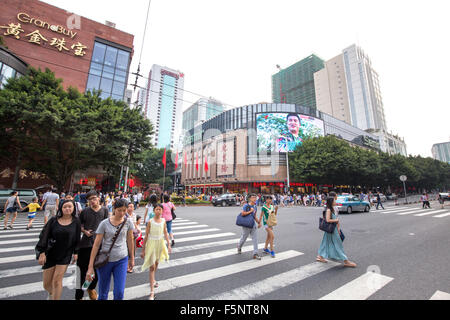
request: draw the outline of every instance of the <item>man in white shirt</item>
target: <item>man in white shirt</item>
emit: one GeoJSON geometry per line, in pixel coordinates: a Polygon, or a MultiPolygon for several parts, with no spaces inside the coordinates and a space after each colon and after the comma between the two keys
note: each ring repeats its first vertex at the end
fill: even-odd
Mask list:
{"type": "Polygon", "coordinates": [[[56,216],[57,209],[59,205],[59,196],[55,191],[54,189],[49,191],[49,193],[45,198],[42,204],[42,208],[43,207],[45,206],[44,217],[44,224],[46,224],[48,220],[49,215],[52,214],[52,216],[56,216]]]}

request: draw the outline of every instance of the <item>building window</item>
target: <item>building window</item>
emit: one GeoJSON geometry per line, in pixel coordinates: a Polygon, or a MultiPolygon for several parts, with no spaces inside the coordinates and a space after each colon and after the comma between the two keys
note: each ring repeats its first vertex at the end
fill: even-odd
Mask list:
{"type": "Polygon", "coordinates": [[[127,79],[127,75],[130,53],[126,51],[99,42],[95,42],[87,84],[86,91],[94,90],[102,90],[101,96],[102,100],[109,97],[116,100],[123,100],[125,92],[127,79]]]}

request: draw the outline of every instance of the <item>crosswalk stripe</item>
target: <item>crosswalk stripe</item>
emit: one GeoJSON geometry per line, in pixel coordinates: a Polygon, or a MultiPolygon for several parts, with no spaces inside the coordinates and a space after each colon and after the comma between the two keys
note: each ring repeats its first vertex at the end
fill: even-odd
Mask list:
{"type": "MultiPolygon", "coordinates": [[[[209,253],[193,256],[171,260],[166,263],[159,264],[158,269],[162,269],[169,268],[182,265],[193,263],[215,259],[226,257],[232,255],[237,254],[237,248],[232,248],[234,249],[229,249],[220,251],[216,251],[209,253]]],[[[253,251],[253,245],[250,245],[242,247],[242,252],[246,252],[253,251]]],[[[264,243],[259,243],[258,248],[260,249],[264,247],[264,243]]],[[[141,269],[139,266],[139,273],[141,269]]]]}
{"type": "MultiPolygon", "coordinates": [[[[172,248],[172,254],[208,248],[238,243],[239,239],[231,239],[227,240],[217,241],[212,241],[204,243],[199,244],[180,247],[176,247],[172,248]]],[[[27,267],[19,268],[4,270],[0,270],[0,278],[15,276],[24,275],[42,272],[42,266],[35,266],[33,267],[27,267]]],[[[67,272],[69,271],[76,266],[69,265],[67,272]]],[[[34,246],[32,247],[24,247],[29,250],[34,250],[34,246]]],[[[35,257],[34,255],[29,259],[35,261],[35,257]]],[[[138,254],[135,258],[139,258],[138,254]]]]}
{"type": "Polygon", "coordinates": [[[176,238],[176,243],[193,241],[202,240],[206,239],[222,237],[229,236],[233,236],[236,234],[229,232],[224,232],[226,233],[221,233],[206,235],[198,236],[183,238],[176,238]]]}
{"type": "Polygon", "coordinates": [[[315,262],[265,279],[236,289],[209,297],[203,300],[247,300],[254,299],[305,279],[332,268],[342,264],[328,260],[328,263],[315,262]]]}
{"type": "Polygon", "coordinates": [[[414,209],[416,210],[411,210],[409,211],[397,213],[397,215],[406,215],[416,213],[420,211],[422,209],[414,209]]]}
{"type": "Polygon", "coordinates": [[[23,247],[19,247],[5,248],[0,248],[0,253],[16,252],[21,251],[30,251],[34,250],[35,246],[27,246],[23,247]]]}
{"type": "Polygon", "coordinates": [[[438,215],[432,217],[436,218],[440,218],[445,217],[450,215],[450,212],[446,213],[445,213],[438,215]]]}
{"type": "MultiPolygon", "coordinates": [[[[1,288],[0,291],[0,299],[3,299],[12,297],[20,295],[34,293],[39,292],[43,292],[44,290],[42,281],[31,283],[21,285],[17,285],[9,287],[1,288]]],[[[73,281],[74,281],[73,277],[65,277],[67,278],[63,278],[63,287],[67,287],[69,285],[73,285],[73,281]]]]}
{"type": "Polygon", "coordinates": [[[418,214],[415,214],[415,216],[424,216],[434,214],[445,211],[447,210],[432,210],[434,211],[430,211],[418,214]]]}
{"type": "Polygon", "coordinates": [[[187,231],[177,232],[173,234],[176,235],[176,236],[189,234],[202,233],[217,231],[220,231],[220,229],[216,228],[208,228],[210,229],[195,230],[189,231],[187,231]]]}
{"type": "Polygon", "coordinates": [[[372,272],[368,272],[348,283],[328,294],[319,299],[322,300],[364,300],[368,298],[387,284],[394,279],[393,278],[376,273],[372,272]]]}
{"type": "Polygon", "coordinates": [[[16,244],[20,243],[24,243],[33,242],[37,243],[39,239],[37,238],[31,238],[27,239],[22,239],[14,240],[0,241],[0,245],[16,244]]]}
{"type": "Polygon", "coordinates": [[[450,300],[450,294],[442,291],[437,290],[430,299],[431,300],[450,300]]]}
{"type": "Polygon", "coordinates": [[[208,227],[208,225],[204,225],[204,224],[202,225],[197,225],[189,226],[185,226],[177,227],[179,226],[173,227],[172,226],[172,230],[179,230],[190,229],[201,228],[208,227]]]}
{"type": "Polygon", "coordinates": [[[24,255],[20,256],[14,256],[10,257],[0,258],[0,264],[2,264],[14,262],[19,262],[31,260],[33,260],[37,257],[34,255],[24,255]]]}
{"type": "Polygon", "coordinates": [[[404,208],[402,209],[388,210],[384,211],[386,210],[382,210],[382,213],[394,213],[401,212],[405,211],[416,210],[416,208],[404,208]]]}
{"type": "MultiPolygon", "coordinates": [[[[387,212],[399,210],[403,210],[410,209],[410,207],[395,207],[393,208],[389,208],[382,210],[385,212],[387,212]]],[[[375,209],[374,209],[375,211],[377,210],[375,209]]]]}
{"type": "MultiPolygon", "coordinates": [[[[159,282],[158,293],[196,284],[246,271],[279,262],[288,259],[304,254],[293,250],[282,252],[277,254],[277,258],[274,259],[270,257],[264,258],[261,261],[253,260],[246,261],[195,273],[185,275],[158,281],[159,282]]],[[[140,298],[149,295],[150,289],[149,283],[131,287],[125,289],[124,297],[128,300],[140,298]]],[[[113,299],[113,293],[109,292],[109,299],[113,299]]]]}

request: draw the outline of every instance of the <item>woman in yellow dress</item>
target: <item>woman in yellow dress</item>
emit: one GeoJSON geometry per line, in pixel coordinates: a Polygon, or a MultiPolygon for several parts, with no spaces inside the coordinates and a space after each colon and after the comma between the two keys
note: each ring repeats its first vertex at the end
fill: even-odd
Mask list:
{"type": "Polygon", "coordinates": [[[150,267],[150,286],[151,290],[149,300],[154,300],[155,297],[154,292],[154,288],[158,286],[155,282],[155,275],[159,262],[164,261],[169,259],[169,253],[171,253],[171,245],[165,221],[162,217],[163,207],[161,204],[157,204],[154,209],[155,216],[147,223],[145,236],[141,256],[144,260],[141,271],[143,271],[150,267]],[[167,242],[167,248],[164,242],[164,237],[167,242]]]}

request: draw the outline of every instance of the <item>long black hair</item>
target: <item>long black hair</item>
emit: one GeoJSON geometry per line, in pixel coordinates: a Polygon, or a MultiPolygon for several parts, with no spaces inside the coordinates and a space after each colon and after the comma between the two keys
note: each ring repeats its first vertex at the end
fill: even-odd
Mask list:
{"type": "Polygon", "coordinates": [[[331,209],[330,210],[332,214],[334,212],[333,203],[335,199],[334,197],[329,197],[331,196],[327,197],[325,210],[322,212],[325,214],[327,209],[331,209]]]}
{"type": "Polygon", "coordinates": [[[58,209],[56,216],[56,218],[59,218],[63,216],[63,214],[62,209],[65,203],[70,202],[72,203],[74,208],[71,215],[72,215],[72,218],[76,218],[76,213],[77,211],[75,203],[73,200],[63,200],[61,204],[58,209]]]}

